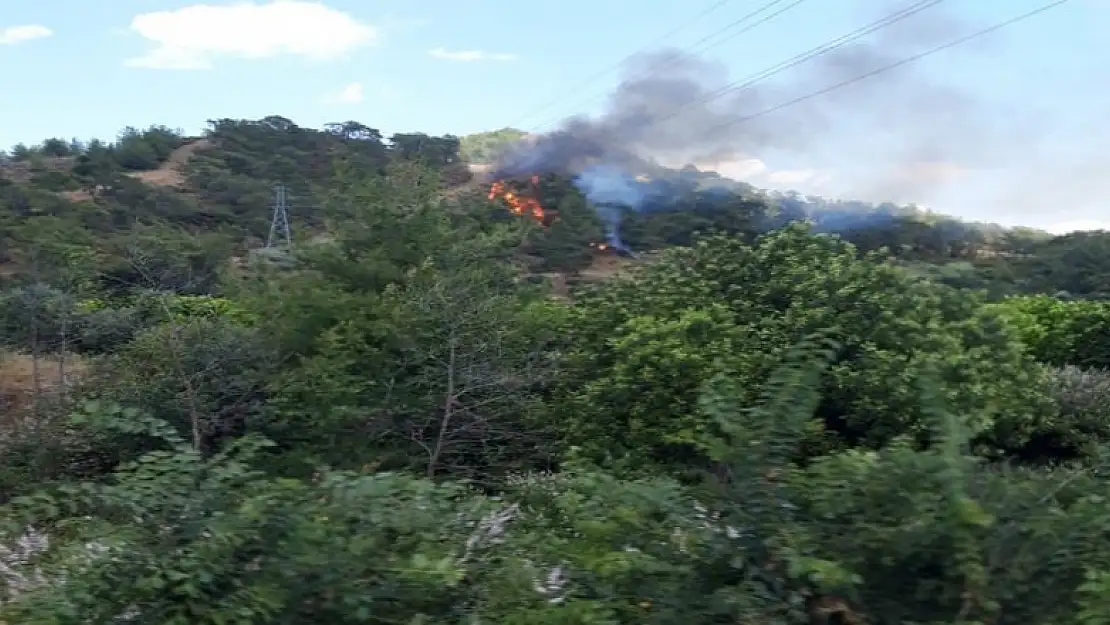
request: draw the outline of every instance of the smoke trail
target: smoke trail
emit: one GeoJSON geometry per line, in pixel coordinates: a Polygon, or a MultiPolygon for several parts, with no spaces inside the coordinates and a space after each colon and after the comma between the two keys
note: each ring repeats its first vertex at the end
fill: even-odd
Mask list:
{"type": "MultiPolygon", "coordinates": [[[[773,154],[824,155],[843,161],[869,164],[870,180],[846,191],[913,194],[918,178],[906,175],[907,166],[946,162],[957,152],[965,160],[986,157],[1000,129],[994,127],[974,99],[910,66],[884,74],[882,79],[863,81],[764,116],[751,116],[780,103],[866,73],[960,35],[970,28],[934,7],[872,35],[866,43],[852,42],[767,80],[717,97],[732,81],[724,65],[671,49],[642,54],[630,60],[603,113],[596,117],[574,116],[549,133],[531,136],[501,153],[492,175],[505,178],[544,170],[574,176],[579,189],[597,206],[620,205],[640,211],[653,196],[651,189],[635,182],[639,174],[659,174],[661,165],[677,167],[687,164],[713,169],[721,164],[773,154]],[[827,149],[833,137],[859,131],[861,140],[837,144],[835,156],[827,149]]],[[[612,238],[619,243],[619,211],[607,209],[601,213],[612,229],[612,238]]],[[[885,16],[892,3],[882,0],[885,16]]],[[[937,184],[926,177],[922,185],[937,184]]]]}

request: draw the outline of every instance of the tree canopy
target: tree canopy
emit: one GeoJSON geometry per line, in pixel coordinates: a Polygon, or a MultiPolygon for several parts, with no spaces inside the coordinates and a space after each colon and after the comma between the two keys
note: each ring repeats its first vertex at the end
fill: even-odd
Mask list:
{"type": "Polygon", "coordinates": [[[214,120],[200,138],[159,127],[125,130],[114,142],[50,140],[14,148],[0,169],[0,623],[350,624],[354,623],[559,625],[792,623],[1099,623],[1110,620],[1105,449],[1110,439],[1110,313],[1105,298],[1106,232],[1056,236],[961,222],[914,209],[767,192],[696,169],[653,172],[654,199],[638,211],[592,204],[565,173],[543,172],[491,188],[467,169],[519,134],[508,129],[477,138],[383,133],[353,120],[313,129],[272,116],[259,120],[214,120]],[[277,184],[284,188],[294,241],[267,245],[277,184]]]}

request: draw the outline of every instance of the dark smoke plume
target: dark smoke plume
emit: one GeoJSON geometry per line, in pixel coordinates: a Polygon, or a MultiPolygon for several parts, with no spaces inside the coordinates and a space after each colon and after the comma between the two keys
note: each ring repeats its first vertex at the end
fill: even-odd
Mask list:
{"type": "MultiPolygon", "coordinates": [[[[722,163],[776,155],[825,156],[839,163],[852,162],[867,172],[866,182],[844,192],[861,195],[913,196],[917,185],[936,186],[936,178],[912,176],[914,168],[950,162],[958,153],[962,163],[989,160],[1001,128],[995,127],[973,99],[931,76],[913,63],[762,115],[765,110],[868,73],[974,30],[934,7],[752,85],[715,98],[731,82],[747,83],[746,76],[730,77],[724,65],[672,49],[643,54],[629,62],[603,113],[596,117],[574,116],[549,133],[531,136],[504,151],[491,175],[505,177],[542,172],[556,172],[576,177],[579,187],[592,201],[641,208],[649,198],[646,186],[636,183],[636,176],[659,174],[660,166],[714,168],[722,163]],[[837,141],[835,154],[829,154],[832,138],[854,135],[852,142],[837,141]]],[[[861,26],[908,6],[908,0],[900,3],[886,2],[858,21],[861,26]]],[[[801,51],[788,48],[768,58],[784,60],[801,51]]]]}

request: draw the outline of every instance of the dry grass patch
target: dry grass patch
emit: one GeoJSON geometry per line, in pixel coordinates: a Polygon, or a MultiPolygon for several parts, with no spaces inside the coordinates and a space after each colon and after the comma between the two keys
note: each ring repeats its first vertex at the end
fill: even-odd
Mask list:
{"type": "Polygon", "coordinates": [[[206,139],[200,139],[183,145],[175,150],[161,166],[154,170],[131,173],[131,176],[153,186],[180,188],[184,187],[186,182],[184,166],[196,151],[211,147],[211,142],[206,139]]]}
{"type": "Polygon", "coordinates": [[[41,356],[37,360],[29,354],[6,352],[0,352],[0,424],[10,421],[10,418],[22,413],[34,400],[36,394],[52,395],[64,387],[72,386],[87,371],[87,363],[79,357],[69,354],[63,357],[57,354],[41,356]]]}

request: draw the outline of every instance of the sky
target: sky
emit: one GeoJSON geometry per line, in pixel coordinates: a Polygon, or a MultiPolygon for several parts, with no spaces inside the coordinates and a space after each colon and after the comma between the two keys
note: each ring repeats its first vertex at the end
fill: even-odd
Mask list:
{"type": "MultiPolygon", "coordinates": [[[[631,54],[666,46],[692,51],[724,67],[735,80],[752,75],[910,4],[911,0],[808,0],[747,32],[704,39],[761,6],[767,0],[567,0],[515,4],[504,0],[383,0],[263,1],[115,0],[102,4],[79,0],[4,0],[0,13],[0,146],[38,142],[47,137],[112,138],[124,127],[160,124],[199,134],[208,119],[280,115],[314,128],[331,121],[357,120],[384,131],[465,134],[512,126],[535,132],[549,130],[570,114],[599,114],[622,75],[620,61],[631,54]]],[[[771,151],[745,146],[710,167],[761,186],[848,198],[912,202],[964,218],[1062,231],[1110,226],[1110,65],[1098,59],[1110,59],[1110,1],[1072,0],[1053,10],[911,64],[912,68],[870,78],[872,101],[849,114],[833,92],[808,102],[813,111],[827,105],[820,131],[801,149],[771,151]],[[962,103],[920,122],[892,115],[881,123],[884,81],[923,103],[933,96],[962,103]],[[927,151],[889,149],[909,135],[890,129],[891,120],[932,139],[927,151]]],[[[953,38],[1036,8],[1049,0],[947,0],[942,8],[953,38]]],[[[810,76],[790,93],[821,87],[810,76]]],[[[898,37],[914,40],[911,17],[898,37]]],[[[792,81],[788,73],[770,80],[792,81]]]]}

